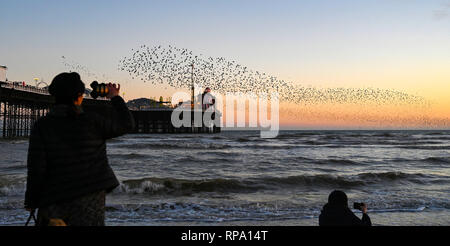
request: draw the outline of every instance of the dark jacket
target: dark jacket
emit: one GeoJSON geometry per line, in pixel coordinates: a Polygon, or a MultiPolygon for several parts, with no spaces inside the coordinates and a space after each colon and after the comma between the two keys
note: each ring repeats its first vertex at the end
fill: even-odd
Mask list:
{"type": "Polygon", "coordinates": [[[327,204],[324,207],[319,217],[319,225],[322,226],[371,226],[371,222],[370,218],[367,214],[363,213],[362,219],[360,219],[347,207],[332,207],[327,204]]]}
{"type": "Polygon", "coordinates": [[[35,123],[31,132],[28,154],[27,166],[28,170],[27,185],[25,196],[25,208],[38,208],[65,201],[69,201],[87,194],[103,190],[110,191],[120,184],[108,163],[105,140],[122,135],[130,131],[134,126],[134,120],[125,103],[119,95],[111,99],[113,110],[111,117],[107,119],[94,113],[82,113],[76,114],[69,105],[56,105],[50,112],[35,123]]]}

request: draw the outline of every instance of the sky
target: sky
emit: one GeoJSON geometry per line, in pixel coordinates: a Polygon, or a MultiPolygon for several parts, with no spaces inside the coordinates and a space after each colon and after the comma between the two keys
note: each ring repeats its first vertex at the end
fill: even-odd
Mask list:
{"type": "MultiPolygon", "coordinates": [[[[62,63],[62,56],[86,67],[106,80],[121,82],[126,100],[142,97],[168,97],[179,89],[133,81],[129,75],[117,70],[119,60],[141,45],[173,45],[214,57],[226,57],[256,70],[263,71],[293,83],[318,87],[371,87],[393,89],[425,97],[434,103],[433,108],[424,113],[427,117],[443,119],[450,117],[450,0],[378,0],[356,1],[344,0],[276,1],[117,1],[52,0],[13,1],[0,0],[0,22],[2,31],[0,41],[0,65],[8,66],[8,79],[32,83],[33,78],[38,77],[48,82],[57,74],[68,69],[62,63]]],[[[296,119],[286,119],[284,124],[299,125],[296,119]]],[[[322,122],[321,125],[335,125],[337,122],[322,122]]],[[[91,78],[81,74],[87,84],[91,78]]],[[[305,124],[313,124],[320,118],[305,124]]]]}

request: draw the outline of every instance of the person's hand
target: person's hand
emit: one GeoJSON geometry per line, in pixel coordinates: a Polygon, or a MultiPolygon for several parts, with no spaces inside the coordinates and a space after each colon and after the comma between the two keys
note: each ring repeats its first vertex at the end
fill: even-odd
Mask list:
{"type": "Polygon", "coordinates": [[[35,208],[31,208],[27,207],[25,209],[27,210],[25,211],[32,212],[36,209],[35,208]]]}
{"type": "Polygon", "coordinates": [[[367,205],[366,203],[363,203],[362,207],[361,205],[361,209],[362,213],[365,213],[363,214],[367,213],[368,210],[367,205]]]}
{"type": "Polygon", "coordinates": [[[110,99],[114,97],[119,95],[120,89],[120,83],[119,85],[118,83],[116,88],[116,84],[109,83],[108,85],[107,83],[108,93],[106,96],[106,98],[110,99]]]}

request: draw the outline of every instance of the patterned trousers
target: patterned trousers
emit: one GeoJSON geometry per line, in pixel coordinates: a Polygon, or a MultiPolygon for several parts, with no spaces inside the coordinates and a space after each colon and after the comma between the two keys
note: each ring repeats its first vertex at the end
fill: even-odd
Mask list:
{"type": "Polygon", "coordinates": [[[105,191],[101,191],[84,196],[68,202],[54,204],[38,209],[37,220],[36,226],[48,226],[51,219],[62,219],[67,226],[104,226],[105,214],[105,199],[106,193],[105,191]]]}

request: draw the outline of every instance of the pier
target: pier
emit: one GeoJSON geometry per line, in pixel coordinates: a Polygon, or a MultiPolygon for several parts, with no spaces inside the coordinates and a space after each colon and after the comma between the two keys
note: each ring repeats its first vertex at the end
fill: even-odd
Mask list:
{"type": "MultiPolygon", "coordinates": [[[[19,82],[4,82],[0,81],[0,138],[7,138],[28,137],[32,127],[36,120],[47,114],[54,103],[53,98],[46,89],[40,88],[34,86],[24,85],[19,82]]],[[[207,126],[197,127],[174,127],[171,122],[172,108],[154,108],[156,109],[138,110],[130,110],[135,120],[135,128],[129,133],[141,133],[145,134],[158,133],[217,133],[221,131],[220,126],[206,127],[207,126]]],[[[95,112],[106,117],[112,113],[112,108],[108,100],[95,100],[86,96],[83,102],[83,109],[88,112],[95,112]]]]}

